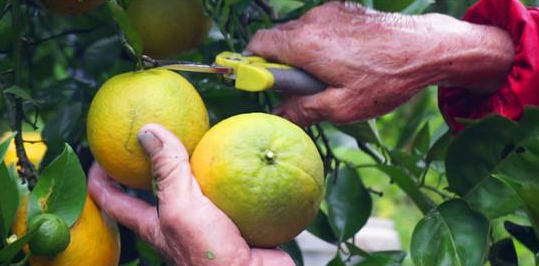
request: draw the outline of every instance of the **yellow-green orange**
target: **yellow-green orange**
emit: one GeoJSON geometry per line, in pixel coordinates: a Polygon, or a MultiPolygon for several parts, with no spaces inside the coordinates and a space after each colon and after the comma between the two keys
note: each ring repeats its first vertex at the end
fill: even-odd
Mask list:
{"type": "Polygon", "coordinates": [[[125,185],[138,188],[151,188],[151,166],[148,158],[137,141],[137,134],[144,125],[151,123],[160,124],[175,134],[183,143],[190,154],[209,127],[208,114],[202,99],[193,86],[183,77],[173,72],[163,69],[152,69],[150,70],[127,73],[116,76],[107,81],[99,90],[92,101],[89,111],[87,123],[87,134],[90,149],[98,162],[115,180],[125,185]]]}
{"type": "Polygon", "coordinates": [[[67,15],[78,15],[92,10],[103,4],[104,0],[41,0],[44,7],[51,11],[55,13],[67,15]]]}
{"type": "Polygon", "coordinates": [[[274,247],[289,241],[302,231],[315,217],[324,194],[323,165],[315,145],[302,129],[282,118],[267,114],[254,113],[235,116],[220,122],[208,131],[196,148],[191,159],[193,172],[204,194],[233,220],[240,230],[243,236],[251,246],[262,247],[274,247]]]}
{"type": "MultiPolygon", "coordinates": [[[[70,242],[66,250],[62,252],[53,258],[46,258],[33,255],[30,259],[30,266],[117,266],[119,262],[120,248],[120,241],[116,223],[114,222],[99,210],[91,198],[87,196],[85,205],[80,217],[70,230],[70,242]]],[[[28,196],[23,199],[14,222],[13,231],[17,236],[21,237],[27,231],[27,208],[28,196]]],[[[28,247],[24,250],[28,253],[28,247]]]]}
{"type": "Polygon", "coordinates": [[[155,58],[163,58],[181,53],[195,48],[201,44],[208,34],[211,24],[211,20],[205,15],[203,6],[201,0],[130,0],[127,11],[132,24],[138,33],[142,40],[144,48],[144,53],[155,58]]]}

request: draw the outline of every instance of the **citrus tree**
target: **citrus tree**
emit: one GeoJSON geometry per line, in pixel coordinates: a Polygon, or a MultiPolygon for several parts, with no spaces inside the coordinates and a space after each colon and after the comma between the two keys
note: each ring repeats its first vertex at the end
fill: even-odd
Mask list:
{"type": "MultiPolygon", "coordinates": [[[[65,246],[65,237],[79,236],[81,216],[88,215],[95,221],[87,227],[109,236],[109,247],[115,247],[117,230],[113,223],[103,223],[86,191],[85,172],[93,160],[86,131],[90,103],[101,85],[115,75],[147,68],[145,61],[156,59],[187,60],[211,64],[221,51],[242,52],[257,29],[266,28],[297,18],[312,8],[324,4],[322,0],[127,0],[0,0],[0,131],[5,132],[0,147],[0,203],[0,265],[46,265],[31,259],[32,252],[54,254],[78,253],[65,246]],[[44,223],[56,230],[54,245],[38,245],[44,223]],[[40,132],[42,138],[30,138],[31,132],[40,132]],[[28,222],[28,228],[19,228],[21,222],[28,222]]],[[[377,119],[347,125],[319,124],[303,129],[316,144],[325,168],[326,193],[317,216],[306,230],[335,247],[335,256],[328,266],[407,265],[430,266],[445,265],[472,266],[539,265],[539,176],[539,110],[527,109],[521,121],[515,122],[496,116],[477,121],[463,121],[468,128],[458,135],[449,132],[436,107],[436,88],[429,88],[393,113],[377,119]],[[372,215],[395,219],[403,242],[403,250],[371,252],[359,249],[352,239],[372,215]]],[[[269,112],[283,100],[283,96],[272,92],[251,93],[239,91],[215,75],[181,73],[199,92],[208,110],[211,125],[234,115],[253,112],[269,112]]],[[[356,0],[372,9],[413,14],[435,11],[459,17],[476,1],[392,0],[356,0]]],[[[122,245],[121,262],[127,265],[159,265],[163,263],[158,254],[129,231],[121,227],[122,245]]],[[[118,261],[119,250],[108,248],[104,250],[69,258],[111,265],[118,261]]],[[[293,241],[281,247],[293,257],[297,265],[303,265],[301,248],[293,241]]],[[[141,197],[152,199],[151,192],[132,190],[141,197]]],[[[80,244],[92,241],[92,235],[82,235],[80,244]]],[[[530,0],[526,4],[538,4],[530,0]]]]}

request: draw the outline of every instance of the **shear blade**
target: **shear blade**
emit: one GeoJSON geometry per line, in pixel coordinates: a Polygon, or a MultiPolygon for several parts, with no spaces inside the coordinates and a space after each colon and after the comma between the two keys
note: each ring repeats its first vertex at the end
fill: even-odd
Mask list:
{"type": "Polygon", "coordinates": [[[202,73],[208,73],[217,74],[228,75],[232,74],[232,70],[231,68],[212,65],[208,65],[193,63],[176,63],[172,64],[163,64],[162,67],[172,70],[178,71],[182,71],[202,73]]]}

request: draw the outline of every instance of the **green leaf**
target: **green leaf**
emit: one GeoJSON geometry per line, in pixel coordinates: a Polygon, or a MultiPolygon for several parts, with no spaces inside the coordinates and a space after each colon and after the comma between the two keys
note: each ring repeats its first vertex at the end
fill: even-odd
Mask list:
{"type": "Polygon", "coordinates": [[[76,101],[57,108],[50,116],[44,128],[43,127],[42,135],[47,144],[47,150],[39,168],[42,169],[58,156],[61,154],[65,147],[64,143],[72,141],[82,134],[84,130],[82,112],[83,107],[81,102],[76,101]]]}
{"type": "Polygon", "coordinates": [[[514,192],[501,182],[492,178],[492,176],[511,152],[519,145],[525,135],[520,132],[516,123],[499,116],[491,116],[477,123],[471,125],[453,140],[448,148],[445,162],[448,183],[450,190],[469,200],[473,207],[482,211],[491,218],[495,218],[513,211],[521,205],[514,192]]]}
{"type": "Polygon", "coordinates": [[[3,162],[5,156],[15,134],[16,133],[12,133],[6,137],[0,145],[0,187],[2,187],[4,192],[0,193],[0,248],[4,246],[4,239],[8,237],[10,227],[19,204],[19,199],[16,176],[12,176],[12,174],[3,162]]]}
{"type": "Polygon", "coordinates": [[[373,1],[374,5],[374,8],[378,10],[385,11],[396,12],[404,10],[407,7],[415,1],[413,0],[401,0],[397,1],[393,0],[375,0],[373,1]]]}
{"type": "Polygon", "coordinates": [[[143,43],[141,38],[131,23],[129,17],[126,12],[119,3],[115,0],[107,0],[107,6],[109,11],[112,17],[120,27],[127,42],[132,50],[132,51],[139,61],[141,60],[141,56],[143,52],[143,43]]]}
{"type": "Polygon", "coordinates": [[[136,249],[139,253],[139,257],[145,260],[148,264],[148,266],[161,266],[163,262],[163,261],[160,256],[149,244],[138,238],[137,239],[135,245],[136,249]]]}
{"type": "Polygon", "coordinates": [[[242,2],[247,1],[245,0],[225,0],[225,5],[229,6],[242,2]]]}
{"type": "Polygon", "coordinates": [[[136,259],[132,261],[127,263],[122,264],[121,266],[139,266],[140,264],[140,259],[136,259]]]}
{"type": "Polygon", "coordinates": [[[327,180],[327,185],[326,200],[328,204],[328,220],[331,228],[338,238],[340,243],[354,236],[366,223],[372,211],[372,200],[368,191],[362,183],[356,170],[346,166],[338,171],[338,176],[330,176],[327,180]]]}
{"type": "Polygon", "coordinates": [[[373,8],[373,1],[375,0],[361,0],[361,2],[363,5],[364,6],[368,8],[373,8]]]}
{"type": "Polygon", "coordinates": [[[401,12],[403,13],[408,14],[420,14],[424,12],[427,8],[435,2],[434,0],[417,0],[415,1],[405,9],[401,12]]]}
{"type": "Polygon", "coordinates": [[[29,214],[27,218],[29,222],[35,215],[41,213],[49,213],[54,214],[64,219],[66,223],[70,226],[77,221],[82,211],[86,198],[86,177],[76,154],[69,145],[65,144],[65,148],[61,155],[45,168],[42,173],[30,195],[28,210],[29,214]]]}
{"type": "Polygon", "coordinates": [[[443,160],[445,159],[447,151],[447,149],[449,145],[453,139],[453,135],[449,132],[447,131],[435,141],[430,148],[426,156],[425,161],[426,164],[429,164],[434,161],[443,160]]]}
{"type": "Polygon", "coordinates": [[[222,120],[235,115],[243,113],[256,112],[263,112],[263,110],[255,97],[251,94],[232,89],[224,86],[222,84],[218,85],[211,83],[212,86],[222,86],[218,89],[201,93],[208,110],[211,124],[214,124],[222,120]]]}
{"type": "Polygon", "coordinates": [[[1,250],[0,251],[0,263],[10,263],[15,257],[31,239],[32,237],[40,226],[43,221],[41,221],[36,224],[36,226],[14,242],[7,246],[1,250]]]}
{"type": "Polygon", "coordinates": [[[490,250],[489,257],[489,261],[492,266],[518,266],[518,259],[515,247],[513,242],[511,238],[507,238],[499,241],[492,245],[490,250]]]}
{"type": "Polygon", "coordinates": [[[47,165],[58,156],[61,154],[64,149],[64,143],[69,143],[78,141],[85,131],[83,112],[83,104],[78,101],[73,101],[58,108],[50,114],[44,127],[42,133],[43,138],[47,144],[47,150],[43,159],[40,165],[40,169],[47,165]]]}
{"type": "Polygon", "coordinates": [[[520,207],[522,203],[514,192],[502,181],[495,177],[484,179],[481,186],[467,194],[464,198],[469,204],[478,210],[482,211],[489,219],[494,219],[512,212],[520,207]]]}
{"type": "Polygon", "coordinates": [[[8,93],[13,95],[24,100],[34,103],[35,102],[34,100],[25,90],[18,86],[14,85],[13,85],[3,91],[3,93],[8,93]]]}
{"type": "Polygon", "coordinates": [[[446,168],[450,190],[462,196],[477,188],[484,180],[490,178],[494,172],[496,168],[507,156],[514,148],[519,139],[517,139],[517,124],[499,116],[491,116],[480,122],[470,126],[454,139],[448,148],[446,160],[446,168]]]}
{"type": "MultiPolygon", "coordinates": [[[[10,171],[4,163],[0,162],[0,187],[2,191],[0,194],[0,241],[2,241],[9,236],[9,233],[13,220],[15,217],[19,204],[19,193],[17,183],[19,181],[15,171],[10,171]]],[[[9,167],[14,167],[13,165],[9,167]]]]}
{"type": "Polygon", "coordinates": [[[280,250],[281,249],[288,253],[293,260],[296,266],[302,266],[304,265],[302,252],[300,248],[295,240],[290,241],[290,242],[280,246],[280,250]]]}
{"type": "Polygon", "coordinates": [[[329,223],[328,218],[321,210],[319,210],[317,216],[312,223],[308,226],[307,231],[319,238],[325,241],[334,244],[338,243],[337,242],[337,238],[333,232],[329,223]]]}
{"type": "Polygon", "coordinates": [[[359,263],[353,266],[400,266],[407,255],[406,252],[400,251],[383,251],[381,252],[377,252],[371,253],[369,257],[359,263]]]}
{"type": "Polygon", "coordinates": [[[371,256],[368,252],[361,249],[352,243],[346,242],[346,246],[351,255],[358,256],[365,258],[367,258],[371,256]]]}
{"type": "Polygon", "coordinates": [[[412,200],[418,207],[418,208],[424,212],[431,210],[435,205],[430,198],[429,198],[422,193],[420,191],[417,184],[410,178],[407,175],[403,170],[395,166],[394,166],[380,164],[375,167],[383,172],[391,178],[391,180],[397,184],[412,200]]]}
{"type": "Polygon", "coordinates": [[[335,257],[329,262],[328,263],[326,266],[345,266],[347,265],[343,262],[338,253],[337,253],[335,257]]]}
{"type": "Polygon", "coordinates": [[[536,235],[539,235],[539,205],[537,204],[539,201],[539,176],[536,174],[539,173],[539,130],[535,130],[533,134],[524,141],[515,151],[511,153],[499,168],[496,177],[501,179],[513,189],[524,204],[527,213],[535,229],[536,235]]]}
{"type": "Polygon", "coordinates": [[[4,158],[11,143],[15,134],[16,133],[12,133],[6,137],[0,144],[0,162],[3,162],[4,158]]]}
{"type": "Polygon", "coordinates": [[[412,154],[399,150],[393,150],[389,152],[392,160],[393,164],[401,166],[411,175],[415,177],[419,177],[423,173],[424,167],[424,163],[421,156],[416,155],[412,154]]]}
{"type": "Polygon", "coordinates": [[[370,120],[366,122],[362,122],[346,125],[337,126],[337,129],[354,138],[361,142],[365,142],[377,144],[384,146],[379,134],[375,120],[370,120]]]}
{"type": "Polygon", "coordinates": [[[272,6],[279,16],[282,16],[290,12],[300,8],[306,4],[302,2],[295,0],[270,0],[269,2],[271,6],[272,6]]]}
{"type": "Polygon", "coordinates": [[[431,212],[418,223],[415,228],[412,236],[411,247],[411,255],[413,260],[416,265],[425,266],[444,266],[448,265],[457,266],[475,266],[482,265],[486,255],[487,250],[488,236],[490,229],[490,225],[487,219],[482,214],[471,209],[469,205],[463,200],[455,199],[443,203],[436,209],[431,212]]]}
{"type": "Polygon", "coordinates": [[[416,135],[416,136],[413,142],[412,146],[415,153],[421,155],[425,154],[429,151],[430,139],[429,123],[428,122],[423,125],[423,126],[416,135]]]}
{"type": "Polygon", "coordinates": [[[534,231],[533,227],[520,225],[513,223],[510,221],[504,221],[504,228],[515,238],[535,254],[539,253],[539,242],[534,231]]]}

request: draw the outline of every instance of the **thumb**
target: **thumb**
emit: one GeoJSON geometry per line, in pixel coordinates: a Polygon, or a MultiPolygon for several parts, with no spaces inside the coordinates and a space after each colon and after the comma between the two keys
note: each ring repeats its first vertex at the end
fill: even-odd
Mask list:
{"type": "Polygon", "coordinates": [[[157,183],[157,196],[159,200],[160,209],[164,209],[170,206],[181,206],[185,199],[195,195],[201,195],[201,190],[192,174],[189,162],[189,156],[187,151],[179,139],[171,132],[162,126],[157,124],[148,124],[141,128],[138,135],[138,140],[141,145],[150,158],[152,166],[152,171],[157,183]]]}
{"type": "Polygon", "coordinates": [[[295,96],[291,97],[280,106],[275,109],[274,113],[287,119],[301,126],[306,127],[319,122],[328,121],[336,123],[348,123],[354,121],[355,107],[354,98],[349,89],[343,88],[328,88],[322,92],[313,95],[301,96],[295,96]]]}

